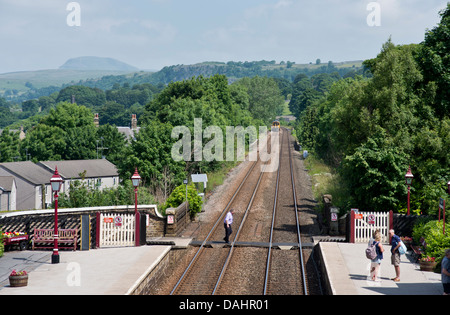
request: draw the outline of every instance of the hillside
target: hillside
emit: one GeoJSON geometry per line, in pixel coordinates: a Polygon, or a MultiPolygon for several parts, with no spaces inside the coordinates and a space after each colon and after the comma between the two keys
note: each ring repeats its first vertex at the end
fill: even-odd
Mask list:
{"type": "Polygon", "coordinates": [[[316,74],[337,72],[342,76],[351,76],[362,71],[362,61],[350,61],[337,63],[313,64],[297,64],[289,62],[276,63],[275,61],[229,62],[207,62],[191,65],[176,65],[165,67],[157,72],[136,71],[135,68],[110,58],[81,57],[68,60],[60,69],[0,74],[0,97],[4,97],[7,101],[20,103],[27,100],[49,95],[68,85],[81,85],[99,88],[103,90],[111,89],[115,84],[128,84],[132,86],[136,84],[150,83],[154,85],[167,84],[173,81],[181,81],[197,76],[209,77],[216,74],[223,74],[232,82],[244,77],[265,76],[285,79],[292,81],[298,74],[303,73],[310,77],[316,74]],[[93,70],[93,68],[114,68],[119,69],[135,69],[131,71],[119,70],[93,70]],[[79,69],[79,70],[65,69],[71,67],[79,69]],[[92,70],[80,70],[83,68],[92,70]]]}
{"type": "Polygon", "coordinates": [[[70,59],[63,65],[58,69],[67,70],[84,70],[82,71],[91,70],[104,70],[113,71],[134,72],[140,70],[137,68],[129,65],[125,63],[112,58],[107,58],[91,56],[86,56],[84,57],[79,57],[70,59]]]}
{"type": "Polygon", "coordinates": [[[117,76],[106,76],[100,79],[87,80],[81,84],[91,87],[96,87],[102,89],[109,89],[115,84],[121,84],[128,83],[131,87],[135,84],[151,83],[155,85],[160,84],[167,84],[174,81],[180,81],[189,79],[195,76],[200,76],[209,77],[218,74],[226,75],[230,82],[235,81],[244,77],[264,76],[278,78],[283,78],[292,81],[298,74],[303,73],[308,76],[312,76],[319,73],[329,73],[338,72],[341,76],[350,75],[358,72],[362,72],[362,61],[349,61],[337,63],[317,64],[300,64],[268,61],[264,61],[241,62],[235,62],[231,61],[226,63],[220,62],[207,62],[191,65],[176,65],[165,67],[159,71],[153,73],[140,71],[140,72],[117,76]]]}

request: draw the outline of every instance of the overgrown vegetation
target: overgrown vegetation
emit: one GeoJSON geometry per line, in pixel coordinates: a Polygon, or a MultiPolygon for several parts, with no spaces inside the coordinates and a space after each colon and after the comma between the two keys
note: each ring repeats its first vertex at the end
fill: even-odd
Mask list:
{"type": "Polygon", "coordinates": [[[4,231],[0,230],[0,257],[2,257],[4,253],[4,249],[3,236],[3,232],[4,231]]]}
{"type": "Polygon", "coordinates": [[[446,234],[443,233],[443,220],[440,221],[436,220],[424,219],[420,220],[416,223],[413,229],[413,239],[416,244],[420,244],[420,242],[422,237],[426,243],[426,247],[424,249],[424,256],[434,257],[439,264],[442,260],[446,249],[450,248],[450,234],[446,226],[446,234]]]}
{"type": "MultiPolygon", "coordinates": [[[[135,201],[134,187],[131,182],[131,180],[127,180],[116,188],[99,190],[94,184],[89,185],[85,180],[77,180],[72,182],[71,180],[69,192],[65,194],[61,194],[59,198],[58,205],[61,208],[69,208],[92,207],[100,206],[123,205],[134,205],[135,201]]],[[[153,196],[146,187],[140,187],[138,190],[138,199],[140,204],[154,204],[155,200],[153,196]]]]}
{"type": "MultiPolygon", "coordinates": [[[[202,208],[203,201],[201,196],[198,195],[198,191],[193,183],[187,186],[187,199],[189,203],[189,209],[192,216],[200,212],[202,208]]],[[[168,208],[176,208],[181,204],[186,201],[186,185],[182,184],[174,189],[164,205],[162,210],[164,211],[168,208]]]]}
{"type": "Polygon", "coordinates": [[[426,32],[424,41],[419,44],[397,46],[389,39],[383,46],[379,55],[375,58],[364,62],[366,77],[358,76],[336,81],[322,94],[306,81],[299,98],[301,106],[291,108],[292,112],[298,111],[299,122],[296,128],[296,133],[302,145],[336,171],[339,176],[339,184],[348,192],[347,203],[342,210],[347,211],[352,207],[365,210],[405,212],[407,188],[403,179],[410,164],[414,177],[411,192],[411,206],[415,213],[432,214],[437,213],[439,197],[447,197],[446,190],[450,172],[450,156],[448,152],[450,145],[450,44],[450,2],[441,13],[441,20],[438,26],[426,32]]]}

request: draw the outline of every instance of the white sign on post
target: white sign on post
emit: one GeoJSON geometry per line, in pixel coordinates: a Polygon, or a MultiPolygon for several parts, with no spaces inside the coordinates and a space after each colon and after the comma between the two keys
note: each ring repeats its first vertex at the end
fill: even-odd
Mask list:
{"type": "Polygon", "coordinates": [[[115,227],[121,227],[123,222],[123,220],[121,216],[116,216],[118,217],[114,217],[114,221],[115,227]]]}
{"type": "Polygon", "coordinates": [[[331,220],[332,222],[336,222],[338,219],[337,213],[331,213],[331,220]]]}

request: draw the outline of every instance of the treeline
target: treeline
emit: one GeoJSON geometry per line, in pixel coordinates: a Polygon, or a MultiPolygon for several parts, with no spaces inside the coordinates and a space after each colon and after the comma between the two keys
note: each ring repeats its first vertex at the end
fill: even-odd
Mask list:
{"type": "Polygon", "coordinates": [[[296,133],[303,145],[338,171],[339,183],[346,191],[346,195],[339,205],[343,210],[348,210],[352,207],[363,210],[396,211],[405,212],[407,190],[404,177],[410,165],[415,177],[411,188],[411,208],[414,213],[434,214],[438,209],[439,198],[447,196],[447,183],[450,179],[450,36],[450,3],[441,13],[442,18],[438,26],[426,32],[424,41],[419,44],[397,46],[389,39],[383,46],[379,56],[363,63],[371,74],[370,78],[357,77],[340,80],[334,83],[326,94],[320,96],[313,91],[303,97],[311,101],[302,103],[297,112],[299,123],[296,129],[296,133]]]}
{"type": "Polygon", "coordinates": [[[25,93],[21,94],[16,90],[7,90],[3,96],[11,105],[15,104],[19,104],[27,100],[36,99],[44,96],[48,96],[65,88],[72,85],[79,85],[106,90],[114,89],[115,84],[122,86],[126,84],[132,86],[146,84],[150,84],[161,88],[171,82],[185,80],[197,76],[204,76],[209,77],[219,73],[227,76],[230,82],[246,77],[261,76],[266,76],[274,78],[283,78],[292,82],[297,75],[303,73],[310,77],[320,73],[330,73],[337,72],[340,76],[344,76],[348,74],[361,73],[361,68],[356,61],[352,67],[348,66],[339,66],[346,63],[334,64],[331,60],[326,64],[320,64],[320,58],[318,63],[307,65],[296,65],[295,62],[287,61],[281,61],[278,65],[275,60],[269,61],[253,61],[237,62],[231,61],[226,63],[222,62],[207,62],[191,65],[178,65],[168,66],[154,73],[142,71],[123,75],[108,75],[98,79],[81,80],[76,83],[65,84],[59,87],[55,86],[50,86],[42,88],[36,88],[29,82],[25,85],[30,89],[25,93]]]}
{"type": "MultiPolygon", "coordinates": [[[[133,88],[122,86],[106,92],[96,89],[80,86],[69,87],[61,91],[55,100],[56,104],[50,108],[48,114],[43,115],[28,129],[24,140],[19,140],[19,133],[11,133],[8,128],[0,135],[0,162],[92,159],[104,156],[118,167],[121,179],[128,180],[137,166],[143,179],[143,184],[156,192],[161,191],[165,197],[190,174],[200,172],[209,172],[221,168],[223,163],[219,161],[189,161],[175,162],[171,155],[172,146],[178,139],[171,138],[173,127],[178,126],[187,126],[193,133],[194,119],[200,117],[203,121],[203,130],[209,126],[219,126],[225,135],[226,126],[267,126],[284,108],[284,99],[275,80],[265,77],[245,78],[230,85],[224,75],[216,75],[209,78],[199,77],[172,83],[158,93],[146,85],[133,88]],[[96,128],[94,124],[94,112],[100,111],[114,101],[110,99],[120,100],[132,108],[145,101],[139,121],[141,129],[134,138],[128,141],[111,123],[101,124],[96,128]],[[75,95],[76,103],[71,103],[72,95],[75,95]],[[104,103],[103,107],[96,105],[104,103]]],[[[120,110],[111,110],[111,117],[123,114],[120,110]]],[[[209,142],[209,138],[203,140],[203,145],[209,142]]],[[[101,115],[108,116],[106,111],[101,115]]]]}
{"type": "Polygon", "coordinates": [[[13,112],[9,110],[9,105],[4,99],[0,98],[0,129],[13,124],[12,128],[17,129],[23,124],[25,129],[30,127],[43,116],[49,113],[50,109],[55,108],[56,104],[63,102],[75,102],[86,107],[99,114],[101,124],[108,124],[120,126],[129,126],[131,117],[131,114],[137,114],[138,118],[143,112],[145,105],[155,97],[164,87],[163,85],[156,86],[148,83],[138,84],[131,86],[127,83],[120,85],[116,82],[111,89],[105,91],[98,88],[93,88],[80,85],[74,85],[65,87],[58,92],[54,92],[49,96],[42,96],[38,98],[25,101],[21,104],[22,111],[13,112]]]}
{"type": "MultiPolygon", "coordinates": [[[[148,184],[153,186],[157,185],[164,190],[165,195],[182,182],[190,174],[211,172],[220,169],[224,162],[216,161],[195,161],[193,151],[186,161],[177,162],[172,157],[171,153],[173,144],[179,140],[171,137],[172,129],[177,126],[186,126],[194,136],[194,119],[202,119],[202,131],[211,126],[218,126],[225,136],[226,126],[267,126],[283,110],[284,100],[276,82],[272,79],[264,77],[245,78],[230,85],[226,76],[216,75],[209,78],[198,77],[187,80],[171,83],[152,101],[147,104],[141,120],[145,127],[141,129],[136,138],[126,149],[122,159],[118,164],[124,178],[129,178],[136,165],[148,184]]],[[[210,141],[212,137],[203,137],[202,142],[202,148],[210,141]]]]}

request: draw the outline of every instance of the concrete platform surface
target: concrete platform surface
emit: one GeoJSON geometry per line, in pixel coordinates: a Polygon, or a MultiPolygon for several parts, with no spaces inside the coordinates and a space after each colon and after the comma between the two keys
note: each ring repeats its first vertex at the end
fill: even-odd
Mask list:
{"type": "Polygon", "coordinates": [[[145,275],[149,273],[154,267],[170,250],[172,246],[143,246],[139,247],[108,248],[85,251],[60,251],[60,263],[52,265],[50,257],[51,252],[28,251],[20,252],[7,252],[4,257],[0,258],[0,274],[4,278],[0,278],[0,295],[122,295],[129,294],[145,275]],[[17,288],[10,287],[7,278],[12,269],[29,271],[28,286],[17,288]]]}
{"type": "Polygon", "coordinates": [[[391,280],[395,275],[394,267],[391,263],[390,245],[383,244],[385,250],[379,273],[379,281],[370,281],[370,262],[365,255],[366,244],[337,243],[333,242],[328,243],[322,242],[320,246],[326,265],[333,292],[336,295],[443,295],[443,290],[440,274],[421,271],[418,263],[415,263],[413,258],[410,252],[401,256],[400,275],[401,282],[395,282],[391,280]]]}

